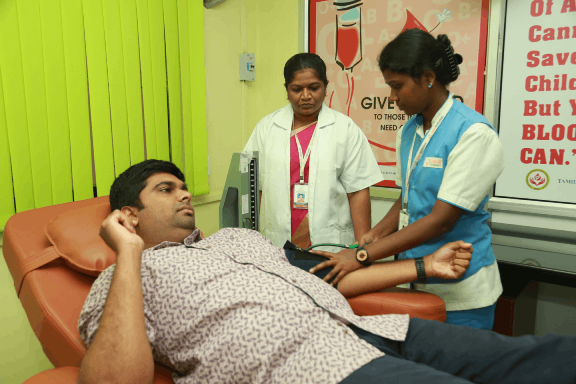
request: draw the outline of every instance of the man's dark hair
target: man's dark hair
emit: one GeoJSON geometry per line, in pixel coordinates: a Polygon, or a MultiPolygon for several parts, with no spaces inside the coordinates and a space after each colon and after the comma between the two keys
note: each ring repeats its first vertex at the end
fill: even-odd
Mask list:
{"type": "Polygon", "coordinates": [[[120,209],[125,206],[135,207],[140,210],[145,208],[139,198],[141,191],[146,187],[148,177],[156,173],[170,173],[185,183],[185,177],[178,167],[173,163],[161,160],[149,159],[131,166],[118,176],[112,185],[110,191],[110,200],[111,210],[120,209]]]}
{"type": "Polygon", "coordinates": [[[328,82],[326,72],[326,66],[323,60],[318,55],[311,53],[300,53],[291,57],[285,64],[284,71],[285,85],[288,86],[293,79],[296,72],[305,69],[311,69],[315,71],[319,79],[327,86],[328,82]]]}
{"type": "Polygon", "coordinates": [[[430,34],[418,29],[408,29],[400,34],[393,40],[384,47],[378,59],[381,73],[388,69],[396,73],[406,74],[416,79],[420,79],[426,70],[432,70],[436,75],[436,79],[442,84],[447,85],[457,79],[460,72],[458,66],[462,61],[462,55],[455,54],[449,38],[445,35],[439,35],[436,39],[430,34]]]}

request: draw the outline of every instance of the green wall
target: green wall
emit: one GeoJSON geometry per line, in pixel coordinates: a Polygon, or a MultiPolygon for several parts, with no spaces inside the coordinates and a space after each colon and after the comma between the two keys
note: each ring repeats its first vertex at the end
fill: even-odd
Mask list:
{"type": "MultiPolygon", "coordinates": [[[[198,225],[206,236],[218,231],[218,208],[232,153],[241,151],[256,123],[267,114],[285,105],[287,101],[283,83],[283,67],[286,60],[298,51],[298,29],[301,0],[279,1],[245,0],[229,0],[214,8],[204,10],[208,154],[210,160],[209,195],[194,198],[198,225]],[[251,52],[256,54],[256,82],[239,82],[238,65],[239,55],[244,52],[251,52]]],[[[33,333],[15,292],[12,279],[3,258],[0,262],[0,300],[3,310],[0,315],[0,382],[4,384],[18,384],[40,371],[53,367],[43,353],[40,345],[33,333]]]]}
{"type": "Polygon", "coordinates": [[[287,59],[298,52],[298,34],[299,12],[303,1],[229,0],[219,6],[204,11],[207,108],[207,127],[208,155],[210,159],[210,173],[209,177],[210,195],[193,199],[197,212],[197,223],[206,236],[213,233],[218,229],[218,209],[232,154],[242,150],[256,124],[261,118],[286,104],[287,100],[283,84],[283,67],[287,59]],[[256,82],[239,82],[239,55],[244,52],[255,53],[256,82]]]}
{"type": "Polygon", "coordinates": [[[7,384],[14,384],[21,383],[34,374],[53,367],[43,352],[40,343],[34,334],[26,316],[25,312],[16,295],[13,281],[3,256],[0,260],[0,301],[2,308],[0,315],[0,383],[7,384]]]}

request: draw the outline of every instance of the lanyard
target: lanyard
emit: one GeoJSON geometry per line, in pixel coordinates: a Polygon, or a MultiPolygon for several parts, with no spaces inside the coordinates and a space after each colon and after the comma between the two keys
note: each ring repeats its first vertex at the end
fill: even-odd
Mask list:
{"type": "Polygon", "coordinates": [[[417,132],[415,132],[411,148],[409,155],[408,160],[406,175],[406,189],[404,195],[403,205],[402,209],[405,210],[407,206],[408,202],[409,183],[411,176],[423,153],[426,147],[439,126],[443,120],[445,116],[441,116],[434,125],[430,129],[423,141],[413,161],[411,161],[417,132]]]}
{"type": "Polygon", "coordinates": [[[315,127],[314,130],[313,134],[307,148],[305,155],[303,157],[301,145],[297,136],[297,134],[294,135],[296,142],[299,155],[300,169],[300,184],[304,184],[304,171],[306,162],[307,162],[310,155],[313,142],[317,131],[317,127],[315,127]]]}

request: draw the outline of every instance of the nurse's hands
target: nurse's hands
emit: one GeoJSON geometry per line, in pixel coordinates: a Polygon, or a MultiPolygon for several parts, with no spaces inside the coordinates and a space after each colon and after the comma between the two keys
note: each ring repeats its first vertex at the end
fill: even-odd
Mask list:
{"type": "Polygon", "coordinates": [[[329,267],[333,267],[333,269],[322,279],[327,282],[331,280],[335,275],[335,279],[330,284],[334,286],[347,274],[363,267],[356,259],[356,249],[345,249],[337,253],[333,253],[321,251],[310,251],[312,252],[321,255],[330,259],[319,264],[310,270],[311,274],[319,270],[329,267]]]}
{"type": "Polygon", "coordinates": [[[472,244],[461,241],[456,241],[445,245],[432,254],[424,257],[426,272],[427,276],[431,277],[435,277],[443,279],[457,279],[463,276],[469,266],[473,251],[472,244]]]}
{"type": "Polygon", "coordinates": [[[376,241],[381,237],[379,237],[371,230],[362,236],[361,237],[358,242],[359,246],[364,246],[367,244],[368,244],[372,243],[376,241]]]}

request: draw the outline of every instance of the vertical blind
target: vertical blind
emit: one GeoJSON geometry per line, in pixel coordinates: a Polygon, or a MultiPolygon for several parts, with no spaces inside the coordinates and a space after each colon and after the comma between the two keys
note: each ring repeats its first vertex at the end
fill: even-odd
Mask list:
{"type": "Polygon", "coordinates": [[[0,231],[11,214],[25,210],[108,194],[113,179],[132,164],[152,158],[172,161],[184,171],[190,189],[194,195],[208,194],[203,14],[202,2],[186,0],[0,0],[0,231]]]}

